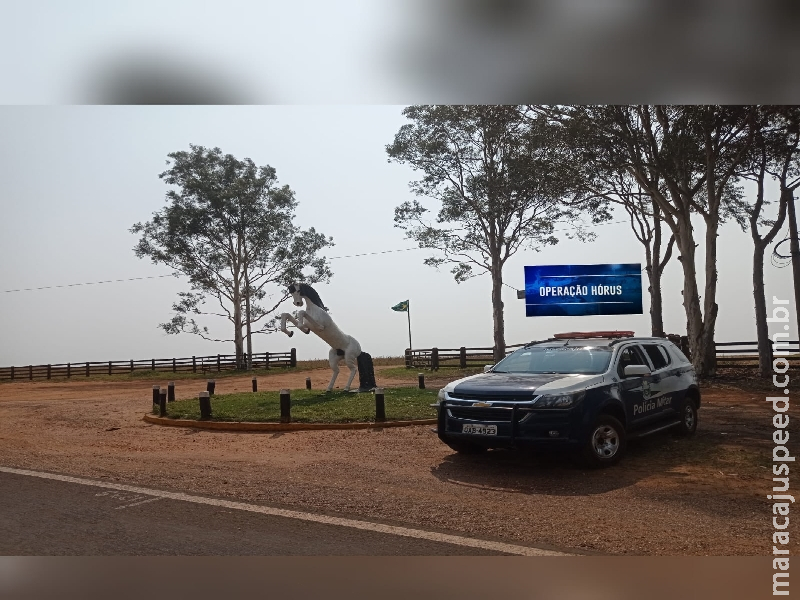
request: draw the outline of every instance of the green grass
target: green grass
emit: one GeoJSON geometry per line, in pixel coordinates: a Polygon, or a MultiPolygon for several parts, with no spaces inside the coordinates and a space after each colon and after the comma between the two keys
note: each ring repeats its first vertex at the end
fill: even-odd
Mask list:
{"type": "MultiPolygon", "coordinates": [[[[293,422],[323,423],[373,422],[375,418],[375,399],[373,393],[354,393],[339,391],[327,393],[322,390],[291,390],[291,417],[293,422]]],[[[280,422],[279,392],[242,393],[211,396],[212,420],[226,421],[280,422]]],[[[435,418],[435,410],[429,405],[436,401],[437,390],[420,390],[416,388],[384,388],[386,420],[410,420],[435,418]]],[[[200,419],[199,403],[197,399],[168,402],[166,415],[170,418],[200,419]]]]}

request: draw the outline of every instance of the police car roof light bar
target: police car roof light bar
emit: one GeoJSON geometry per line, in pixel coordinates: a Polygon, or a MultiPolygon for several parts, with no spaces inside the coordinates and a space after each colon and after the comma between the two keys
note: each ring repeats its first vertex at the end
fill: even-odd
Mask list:
{"type": "Polygon", "coordinates": [[[594,331],[592,332],[571,332],[554,334],[554,339],[583,339],[602,338],[613,339],[627,337],[634,337],[634,331],[594,331]]]}

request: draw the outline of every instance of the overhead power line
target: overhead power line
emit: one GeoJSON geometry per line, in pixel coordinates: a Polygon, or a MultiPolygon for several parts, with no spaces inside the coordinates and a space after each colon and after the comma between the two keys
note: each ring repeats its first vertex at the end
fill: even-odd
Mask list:
{"type": "MultiPolygon", "coordinates": [[[[1,293],[7,293],[27,291],[36,291],[40,290],[104,284],[109,283],[152,279],[170,277],[175,277],[174,273],[169,275],[150,276],[116,279],[68,284],[45,286],[4,290],[1,293]]],[[[432,250],[429,248],[412,247],[410,248],[398,249],[339,256],[327,258],[330,260],[359,257],[417,250],[432,250]]],[[[597,225],[605,225],[625,223],[629,221],[615,221],[596,224],[597,225]]],[[[560,228],[554,229],[557,231],[568,229],[574,229],[574,225],[570,227],[560,228]]]]}

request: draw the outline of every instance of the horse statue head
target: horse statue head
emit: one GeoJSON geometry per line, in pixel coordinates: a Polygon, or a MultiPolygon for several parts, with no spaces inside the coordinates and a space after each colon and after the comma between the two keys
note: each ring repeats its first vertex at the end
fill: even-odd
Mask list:
{"type": "Polygon", "coordinates": [[[293,304],[299,307],[303,307],[303,298],[306,298],[310,302],[327,312],[328,308],[324,306],[322,301],[318,294],[310,285],[303,283],[294,283],[289,286],[288,290],[293,298],[293,304]]]}

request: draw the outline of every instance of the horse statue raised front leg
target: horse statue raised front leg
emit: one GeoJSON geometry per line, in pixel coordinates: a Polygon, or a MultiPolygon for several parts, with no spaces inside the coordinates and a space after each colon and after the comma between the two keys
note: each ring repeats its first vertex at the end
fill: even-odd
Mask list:
{"type": "Polygon", "coordinates": [[[342,332],[329,315],[319,296],[313,288],[306,284],[292,284],[289,288],[295,306],[302,307],[305,300],[305,310],[297,311],[297,319],[287,313],[282,313],[280,330],[290,336],[294,335],[292,331],[287,330],[286,325],[287,320],[294,323],[297,328],[307,334],[313,332],[331,346],[329,354],[329,363],[333,373],[326,391],[330,392],[333,388],[339,372],[339,365],[342,360],[350,370],[350,376],[344,388],[348,392],[357,371],[358,358],[362,354],[360,344],[353,337],[342,332]]]}

